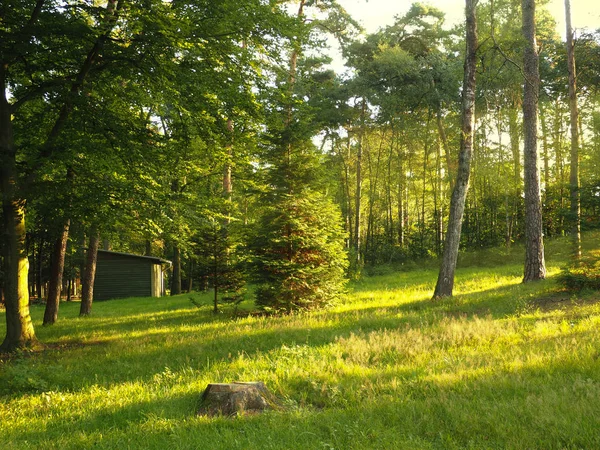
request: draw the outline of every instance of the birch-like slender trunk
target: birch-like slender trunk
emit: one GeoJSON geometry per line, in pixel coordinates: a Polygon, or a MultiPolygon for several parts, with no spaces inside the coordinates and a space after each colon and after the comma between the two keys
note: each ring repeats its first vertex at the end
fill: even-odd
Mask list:
{"type": "Polygon", "coordinates": [[[580,194],[579,165],[579,115],[577,102],[576,81],[576,68],[574,51],[573,32],[571,21],[571,11],[570,0],[565,0],[566,37],[567,55],[569,78],[569,96],[570,118],[571,143],[570,162],[570,180],[569,184],[570,198],[570,230],[572,246],[572,254],[575,260],[581,258],[581,232],[580,227],[581,217],[580,194]]]}
{"type": "Polygon", "coordinates": [[[477,0],[466,0],[465,14],[466,18],[466,51],[464,71],[462,107],[462,125],[461,142],[457,172],[457,177],[452,194],[450,206],[450,215],[446,234],[441,266],[433,298],[440,298],[452,295],[456,265],[461,233],[462,221],[469,184],[471,160],[473,149],[475,122],[476,59],[476,53],[478,44],[476,14],[477,0]]]}

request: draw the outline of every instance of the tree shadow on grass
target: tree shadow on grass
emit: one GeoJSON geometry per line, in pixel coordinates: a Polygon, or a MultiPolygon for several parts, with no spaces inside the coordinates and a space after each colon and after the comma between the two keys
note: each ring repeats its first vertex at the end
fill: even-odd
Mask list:
{"type": "MultiPolygon", "coordinates": [[[[552,360],[542,366],[526,363],[520,368],[498,367],[483,371],[464,371],[448,379],[441,370],[436,373],[379,367],[366,375],[344,374],[329,382],[310,384],[301,379],[288,380],[296,399],[308,396],[309,402],[302,406],[290,404],[286,410],[263,415],[232,418],[197,418],[195,414],[200,393],[155,395],[151,400],[127,404],[119,408],[93,409],[85,413],[50,418],[45,429],[34,429],[26,423],[14,427],[6,439],[7,448],[23,448],[24,443],[44,443],[35,448],[79,448],[186,449],[191,448],[256,449],[271,448],[302,449],[333,448],[354,449],[377,448],[514,448],[598,448],[600,444],[600,416],[597,401],[600,379],[597,361],[582,365],[567,357],[552,360]]],[[[53,412],[41,410],[40,415],[53,412]]]]}
{"type": "Polygon", "coordinates": [[[438,313],[453,315],[474,316],[490,316],[494,318],[502,318],[508,315],[518,314],[523,308],[535,303],[539,299],[554,295],[562,289],[555,284],[555,277],[549,277],[548,279],[528,284],[509,284],[473,292],[458,294],[452,297],[434,300],[429,296],[420,300],[404,303],[391,308],[392,311],[405,312],[417,312],[438,313]]]}
{"type": "MultiPolygon", "coordinates": [[[[107,387],[129,381],[149,382],[153,376],[168,367],[176,370],[182,367],[190,367],[194,370],[205,371],[217,363],[226,366],[240,355],[251,359],[277,350],[285,346],[305,345],[313,349],[331,344],[355,334],[389,329],[433,327],[445,318],[467,320],[476,316],[496,319],[524,312],[533,300],[555,289],[555,285],[546,281],[541,284],[503,286],[485,291],[465,294],[441,301],[426,299],[384,307],[377,306],[343,311],[332,310],[281,317],[230,320],[226,317],[212,315],[208,309],[192,310],[185,307],[164,312],[156,311],[123,317],[74,319],[80,327],[74,339],[68,321],[54,326],[49,344],[59,346],[38,357],[35,366],[27,369],[39,381],[30,386],[11,383],[10,375],[0,377],[12,393],[35,391],[44,386],[58,390],[78,390],[94,384],[107,387]],[[76,372],[69,378],[60,375],[69,371],[76,372]],[[106,345],[86,345],[101,342],[106,345]]],[[[230,371],[224,370],[223,376],[229,376],[230,371]]]]}

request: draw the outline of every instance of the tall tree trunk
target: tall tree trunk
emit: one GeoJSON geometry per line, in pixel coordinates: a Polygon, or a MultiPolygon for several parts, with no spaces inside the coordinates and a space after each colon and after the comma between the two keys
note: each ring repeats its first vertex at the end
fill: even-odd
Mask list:
{"type": "MultiPolygon", "coordinates": [[[[286,132],[284,133],[286,144],[286,170],[289,174],[285,179],[292,180],[291,173],[288,171],[292,170],[292,142],[291,137],[288,132],[293,120],[293,94],[296,83],[297,67],[297,62],[301,49],[301,45],[297,40],[292,43],[294,48],[291,53],[288,77],[288,90],[289,100],[287,106],[287,111],[284,126],[286,132]]],[[[304,15],[304,8],[307,0],[300,0],[297,15],[297,19],[302,19],[304,15]]],[[[288,188],[289,193],[293,193],[295,186],[290,185],[288,188]]]]}
{"type": "Polygon", "coordinates": [[[436,114],[436,121],[438,132],[439,137],[444,153],[446,165],[446,178],[448,183],[449,191],[450,193],[453,189],[454,177],[456,170],[455,164],[453,163],[450,152],[450,148],[448,142],[446,133],[443,125],[442,116],[442,112],[441,105],[439,105],[436,114]]]}
{"type": "Polygon", "coordinates": [[[443,253],[441,266],[433,297],[434,299],[452,295],[456,265],[460,240],[462,221],[469,184],[471,159],[473,148],[475,121],[476,58],[476,53],[478,44],[476,16],[476,8],[477,0],[466,0],[465,14],[466,18],[466,51],[464,73],[462,108],[462,125],[461,142],[456,182],[453,190],[450,207],[450,214],[443,253]]]}
{"type": "Polygon", "coordinates": [[[178,245],[174,245],[173,250],[173,261],[171,287],[171,295],[177,295],[182,293],[181,285],[181,260],[180,249],[178,245]]]}
{"type": "Polygon", "coordinates": [[[70,220],[66,220],[59,236],[55,241],[53,247],[48,294],[43,322],[43,325],[52,325],[57,321],[63,278],[65,257],[70,224],[70,220]]]}
{"type": "Polygon", "coordinates": [[[440,255],[442,250],[443,236],[443,196],[442,163],[442,143],[440,139],[438,139],[438,144],[436,156],[436,176],[434,182],[434,200],[436,215],[436,250],[438,255],[440,255]]]}
{"type": "Polygon", "coordinates": [[[374,253],[371,248],[373,245],[375,233],[375,221],[374,212],[380,173],[381,155],[385,138],[385,129],[381,133],[380,143],[378,148],[376,165],[374,171],[371,156],[371,151],[367,152],[367,158],[369,174],[369,188],[368,207],[367,230],[365,244],[365,263],[369,262],[366,259],[373,255],[374,253]]]}
{"type": "Polygon", "coordinates": [[[98,249],[99,248],[100,240],[99,234],[96,229],[92,229],[90,233],[88,250],[87,250],[85,267],[82,276],[82,288],[81,293],[80,316],[85,316],[91,313],[93,298],[93,291],[96,273],[98,249]]]}
{"type": "Polygon", "coordinates": [[[423,178],[421,194],[421,201],[420,208],[421,206],[419,226],[420,242],[420,252],[426,254],[425,236],[426,224],[426,217],[425,208],[426,200],[427,186],[429,155],[429,121],[428,119],[426,130],[427,128],[424,146],[423,171],[423,178]]]}
{"type": "Polygon", "coordinates": [[[553,143],[555,155],[555,182],[558,187],[558,201],[560,213],[556,227],[557,234],[564,235],[564,215],[562,212],[564,209],[564,158],[562,148],[562,139],[564,132],[563,127],[563,120],[560,100],[556,99],[554,107],[553,136],[553,143]]]}
{"type": "MultiPolygon", "coordinates": [[[[348,249],[352,248],[354,242],[353,227],[353,210],[350,184],[350,175],[349,162],[347,163],[340,148],[340,158],[342,162],[344,171],[343,181],[346,200],[346,219],[348,235],[348,243],[347,247],[348,249]]],[[[351,139],[349,130],[347,130],[348,135],[346,142],[346,150],[348,161],[350,161],[351,147],[351,139]]]]}
{"type": "Polygon", "coordinates": [[[29,310],[28,274],[29,263],[25,249],[26,230],[25,225],[25,200],[20,197],[17,181],[16,151],[14,143],[11,114],[11,110],[6,93],[6,78],[7,66],[0,60],[0,185],[2,196],[2,212],[3,216],[2,227],[3,240],[0,246],[2,251],[3,267],[5,273],[4,290],[6,314],[6,336],[0,348],[3,351],[12,351],[18,348],[35,346],[37,342],[29,310]]]}
{"type": "Polygon", "coordinates": [[[525,200],[525,228],[526,250],[523,282],[527,282],[546,278],[546,271],[544,257],[542,211],[540,184],[540,176],[538,164],[538,144],[537,139],[539,80],[539,60],[538,56],[535,29],[535,0],[522,0],[523,32],[526,43],[524,51],[524,74],[525,78],[524,87],[523,114],[524,142],[524,166],[525,178],[524,182],[525,200]]]}
{"type": "MultiPolygon", "coordinates": [[[[387,156],[387,167],[386,186],[385,190],[386,194],[386,233],[387,247],[391,249],[394,245],[395,226],[394,222],[393,205],[392,195],[393,191],[393,181],[392,175],[393,171],[392,166],[394,154],[395,154],[394,143],[398,141],[392,128],[391,138],[389,148],[389,152],[387,156]]],[[[393,255],[393,252],[389,251],[390,259],[393,255]]]]}
{"type": "Polygon", "coordinates": [[[83,232],[80,237],[79,246],[77,253],[77,257],[79,272],[79,295],[82,296],[82,287],[85,270],[86,262],[85,254],[86,240],[86,236],[83,232]]]}
{"type": "Polygon", "coordinates": [[[511,198],[511,205],[509,235],[506,240],[507,248],[511,245],[516,228],[518,224],[519,208],[520,199],[522,194],[521,166],[520,149],[520,132],[518,124],[518,107],[519,100],[514,100],[509,108],[508,115],[509,136],[513,167],[513,188],[511,198]]]}
{"type": "Polygon", "coordinates": [[[579,117],[577,101],[576,82],[576,68],[574,51],[573,32],[571,24],[571,11],[570,0],[565,0],[566,34],[566,39],[569,79],[569,96],[570,118],[571,141],[570,166],[570,181],[569,185],[570,197],[570,230],[572,245],[572,255],[576,260],[581,258],[581,232],[580,227],[581,217],[580,194],[579,171],[579,117]]]}
{"type": "Polygon", "coordinates": [[[215,222],[213,225],[213,248],[212,255],[213,269],[212,273],[213,281],[213,313],[216,314],[219,312],[218,306],[219,284],[219,270],[218,241],[218,234],[219,232],[215,222]]]}
{"type": "MultiPolygon", "coordinates": [[[[230,141],[227,146],[227,159],[226,163],[224,167],[223,178],[223,192],[224,196],[227,201],[231,202],[232,198],[233,187],[232,182],[232,168],[231,163],[233,156],[233,147],[232,143],[233,139],[233,133],[234,129],[232,120],[228,118],[227,123],[227,129],[230,137],[230,141]]],[[[230,218],[228,217],[228,223],[230,222],[230,218]]],[[[229,217],[229,210],[227,214],[229,217]]]]}
{"type": "Polygon", "coordinates": [[[404,201],[405,194],[406,178],[404,163],[404,159],[405,157],[402,144],[398,143],[397,151],[399,170],[397,199],[398,205],[398,243],[402,249],[404,247],[405,229],[405,218],[406,216],[405,211],[406,205],[404,201]]]}
{"type": "Polygon", "coordinates": [[[544,171],[544,183],[543,206],[544,232],[544,236],[551,236],[553,231],[552,229],[551,210],[550,203],[551,199],[550,188],[550,166],[549,147],[548,136],[547,115],[544,109],[540,107],[540,122],[542,134],[542,155],[544,171]]]}
{"type": "Polygon", "coordinates": [[[365,113],[366,105],[365,100],[363,97],[361,109],[361,119],[360,132],[357,151],[356,172],[355,210],[354,243],[354,248],[356,253],[355,258],[355,262],[358,268],[361,262],[361,212],[362,179],[362,153],[364,141],[365,129],[365,113]]]}
{"type": "Polygon", "coordinates": [[[34,274],[33,280],[34,284],[34,291],[35,297],[39,300],[42,298],[41,293],[41,264],[43,241],[42,235],[43,234],[39,233],[39,237],[36,248],[34,251],[35,253],[33,268],[34,274]]]}

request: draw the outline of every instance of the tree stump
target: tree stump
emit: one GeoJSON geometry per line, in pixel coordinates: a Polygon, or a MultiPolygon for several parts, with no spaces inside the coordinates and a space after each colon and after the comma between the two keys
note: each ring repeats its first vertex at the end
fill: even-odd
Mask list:
{"type": "Polygon", "coordinates": [[[207,386],[201,398],[198,414],[211,416],[218,415],[230,416],[247,413],[253,414],[261,412],[268,409],[273,409],[276,405],[273,396],[262,382],[235,382],[231,383],[212,383],[207,386]]]}

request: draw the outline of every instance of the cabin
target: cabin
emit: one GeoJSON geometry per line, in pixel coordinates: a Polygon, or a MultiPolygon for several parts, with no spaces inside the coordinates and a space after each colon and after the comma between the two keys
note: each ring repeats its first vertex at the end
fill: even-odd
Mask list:
{"type": "Polygon", "coordinates": [[[96,273],[94,285],[94,300],[104,300],[129,297],[159,297],[165,295],[164,273],[170,266],[172,262],[156,257],[146,256],[103,250],[98,250],[96,273]]]}

